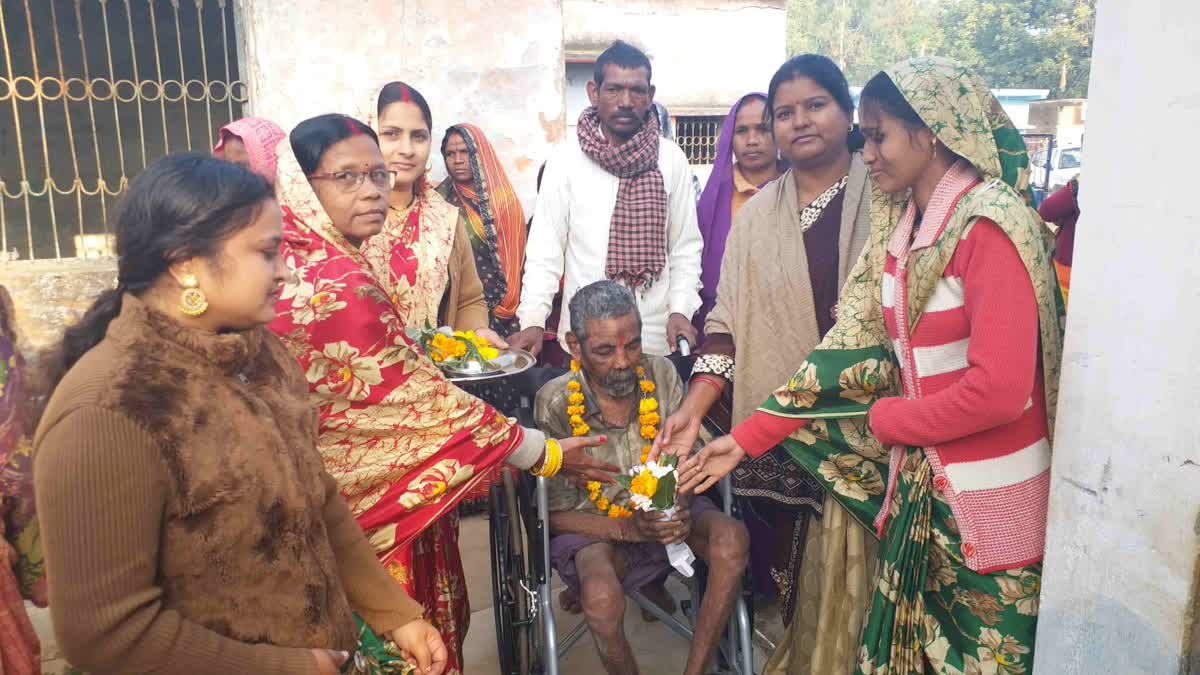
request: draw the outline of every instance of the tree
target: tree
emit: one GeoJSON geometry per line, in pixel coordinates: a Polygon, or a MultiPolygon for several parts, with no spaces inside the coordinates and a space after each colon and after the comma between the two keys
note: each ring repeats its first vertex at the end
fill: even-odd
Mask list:
{"type": "Polygon", "coordinates": [[[915,55],[938,54],[954,58],[973,68],[994,87],[1051,89],[1053,97],[1086,97],[1096,0],[788,0],[788,53],[825,53],[841,66],[852,84],[862,84],[880,69],[915,55]]]}
{"type": "Polygon", "coordinates": [[[788,48],[790,54],[818,53],[827,55],[841,67],[852,84],[861,84],[883,68],[912,55],[934,53],[940,40],[935,21],[937,5],[936,0],[788,0],[788,48]]]}
{"type": "Polygon", "coordinates": [[[1095,0],[942,0],[940,25],[959,27],[945,33],[944,54],[970,66],[994,87],[1044,88],[1051,90],[1051,97],[1086,97],[1095,13],[1095,0]]]}

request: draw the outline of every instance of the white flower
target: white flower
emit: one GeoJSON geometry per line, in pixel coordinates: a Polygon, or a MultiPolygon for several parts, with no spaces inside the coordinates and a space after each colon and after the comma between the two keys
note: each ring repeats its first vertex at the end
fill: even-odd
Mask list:
{"type": "Polygon", "coordinates": [[[660,479],[674,471],[674,467],[658,464],[657,462],[651,461],[646,464],[645,468],[649,470],[656,479],[660,479]]]}
{"type": "Polygon", "coordinates": [[[630,503],[635,509],[647,512],[653,510],[652,500],[649,498],[639,494],[630,494],[630,503]]]}

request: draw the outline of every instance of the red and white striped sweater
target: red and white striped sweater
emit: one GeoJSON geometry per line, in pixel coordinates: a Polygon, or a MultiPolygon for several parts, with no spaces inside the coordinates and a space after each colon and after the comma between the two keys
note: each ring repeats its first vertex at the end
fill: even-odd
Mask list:
{"type": "MultiPolygon", "coordinates": [[[[956,165],[931,200],[919,232],[913,237],[913,217],[905,217],[889,242],[882,292],[885,324],[901,363],[904,397],[881,399],[871,408],[868,425],[884,446],[925,447],[935,477],[934,483],[951,507],[961,531],[963,560],[969,568],[984,573],[1032,564],[1043,558],[1049,486],[1050,453],[1043,384],[1039,363],[1038,312],[1032,284],[1014,245],[996,224],[982,217],[968,226],[913,331],[895,317],[907,314],[907,265],[910,253],[933,244],[947,223],[956,203],[979,182],[970,166],[956,165]]],[[[750,455],[757,456],[782,440],[804,422],[757,413],[733,434],[750,455]]],[[[901,453],[893,450],[889,486],[895,486],[901,453]]],[[[881,535],[889,505],[886,500],[876,525],[881,535]]]]}

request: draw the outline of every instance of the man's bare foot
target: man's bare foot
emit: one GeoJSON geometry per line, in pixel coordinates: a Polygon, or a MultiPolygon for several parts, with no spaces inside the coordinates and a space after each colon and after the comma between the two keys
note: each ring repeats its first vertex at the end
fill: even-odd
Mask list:
{"type": "Polygon", "coordinates": [[[562,610],[570,614],[577,614],[581,613],[582,609],[578,595],[570,589],[564,589],[559,596],[559,603],[562,610]]]}
{"type": "MultiPolygon", "coordinates": [[[[675,600],[665,588],[665,582],[655,582],[642,587],[638,591],[668,615],[673,615],[677,608],[675,600]]],[[[642,617],[644,621],[650,623],[656,622],[660,620],[647,610],[642,608],[642,617]]]]}

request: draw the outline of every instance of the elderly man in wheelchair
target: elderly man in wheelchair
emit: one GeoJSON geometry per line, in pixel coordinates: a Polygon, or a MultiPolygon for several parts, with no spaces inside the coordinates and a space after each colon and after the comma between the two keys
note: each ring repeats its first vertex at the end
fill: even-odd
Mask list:
{"type": "MultiPolygon", "coordinates": [[[[639,672],[624,630],[625,592],[640,591],[670,613],[674,609],[662,583],[671,571],[665,545],[684,541],[708,567],[706,589],[698,611],[685,674],[702,675],[721,637],[738,593],[748,554],[748,534],[743,524],[722,512],[707,496],[695,496],[669,519],[659,512],[635,511],[633,517],[608,517],[628,505],[628,493],[615,484],[601,486],[600,498],[593,500],[587,490],[555,478],[549,485],[550,560],[567,587],[562,604],[581,607],[608,674],[617,675],[639,672]]],[[[639,463],[650,442],[639,415],[643,391],[653,390],[659,416],[664,419],[680,406],[684,387],[671,361],[641,353],[641,319],[632,292],[611,281],[600,281],[580,289],[570,301],[571,329],[566,339],[577,368],[545,385],[537,395],[533,411],[539,428],[556,437],[585,434],[605,436],[606,442],[590,451],[594,456],[626,470],[639,463]]]]}

